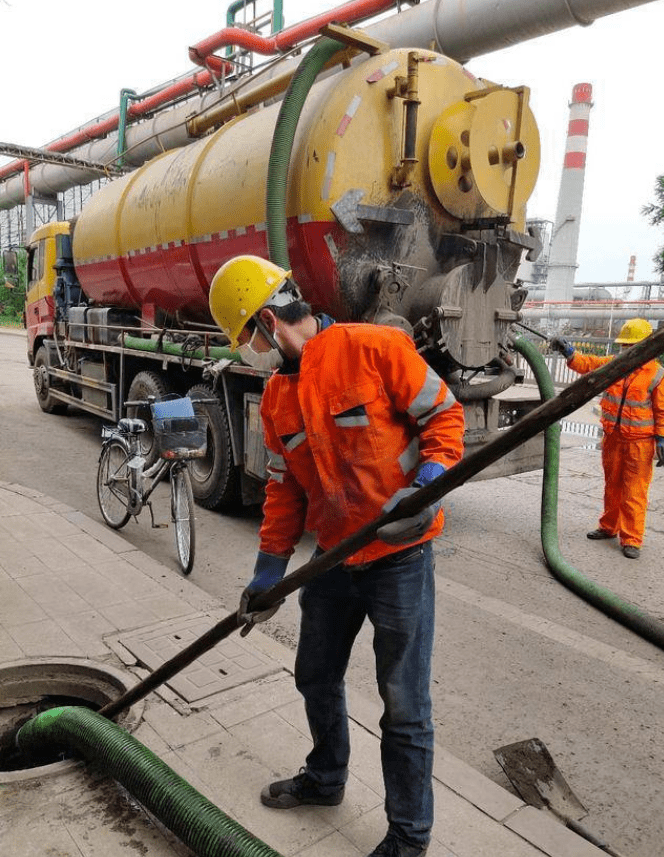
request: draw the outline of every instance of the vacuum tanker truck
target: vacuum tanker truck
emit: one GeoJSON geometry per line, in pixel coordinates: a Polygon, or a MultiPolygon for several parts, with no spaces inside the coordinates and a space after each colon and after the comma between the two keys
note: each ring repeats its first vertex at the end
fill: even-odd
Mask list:
{"type": "MultiPolygon", "coordinates": [[[[99,190],[74,221],[44,224],[30,239],[26,314],[28,349],[38,402],[45,412],[62,413],[71,405],[114,422],[125,413],[125,402],[176,393],[208,400],[208,455],[192,463],[195,499],[209,509],[258,500],[266,469],[258,406],[268,374],[242,364],[212,320],[208,305],[209,284],[222,263],[239,254],[272,255],[270,239],[283,225],[283,253],[306,300],[335,319],[401,327],[411,335],[424,358],[444,378],[466,409],[466,450],[476,450],[540,402],[518,391],[509,338],[525,296],[515,277],[523,256],[537,253],[537,240],[526,230],[526,205],[539,169],[539,138],[526,87],[508,88],[476,78],[455,60],[426,48],[392,48],[360,32],[337,30],[331,36],[340,40],[336,71],[316,76],[291,116],[287,98],[276,100],[273,84],[257,95],[250,109],[222,105],[199,139],[163,153],[99,190]],[[282,163],[283,193],[274,192],[278,163],[282,163]],[[291,129],[290,142],[282,142],[284,128],[291,129]]],[[[535,438],[484,475],[503,475],[541,466],[541,442],[535,438]]],[[[152,456],[150,433],[145,434],[145,453],[152,456]]]]}

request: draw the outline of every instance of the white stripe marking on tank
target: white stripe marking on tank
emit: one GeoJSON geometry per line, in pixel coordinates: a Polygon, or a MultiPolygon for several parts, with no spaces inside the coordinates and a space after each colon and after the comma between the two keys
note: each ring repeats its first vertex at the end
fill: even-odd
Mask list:
{"type": "Polygon", "coordinates": [[[327,163],[321,198],[325,200],[329,199],[332,180],[335,166],[336,156],[336,152],[328,152],[327,163]]]}

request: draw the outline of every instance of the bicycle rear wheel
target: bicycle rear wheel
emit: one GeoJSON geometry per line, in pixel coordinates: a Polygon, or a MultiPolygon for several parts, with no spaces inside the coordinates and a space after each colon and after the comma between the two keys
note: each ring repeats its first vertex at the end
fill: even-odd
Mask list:
{"type": "Polygon", "coordinates": [[[100,455],[97,478],[97,495],[100,511],[106,523],[114,529],[120,529],[128,522],[131,516],[128,510],[129,496],[129,453],[126,446],[120,439],[115,438],[104,444],[100,455]]]}
{"type": "Polygon", "coordinates": [[[195,552],[195,529],[194,504],[191,477],[187,466],[171,469],[170,479],[171,493],[171,513],[174,526],[176,547],[179,561],[184,574],[188,575],[193,568],[195,552]]]}

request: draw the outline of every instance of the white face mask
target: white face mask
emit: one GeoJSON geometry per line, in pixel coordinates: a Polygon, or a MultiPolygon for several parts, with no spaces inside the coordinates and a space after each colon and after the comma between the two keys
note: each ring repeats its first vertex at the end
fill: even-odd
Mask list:
{"type": "Polygon", "coordinates": [[[242,362],[256,369],[267,371],[278,369],[283,363],[283,358],[277,349],[273,349],[263,352],[257,352],[252,348],[251,341],[237,347],[236,351],[240,354],[242,362]]]}

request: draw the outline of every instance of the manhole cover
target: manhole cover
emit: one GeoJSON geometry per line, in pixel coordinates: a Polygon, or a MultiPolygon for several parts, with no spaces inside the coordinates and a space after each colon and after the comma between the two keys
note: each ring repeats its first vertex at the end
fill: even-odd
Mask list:
{"type": "MultiPolygon", "coordinates": [[[[72,760],[54,761],[59,755],[44,753],[44,764],[20,757],[15,748],[15,735],[22,725],[43,711],[62,705],[80,705],[97,710],[120,696],[136,683],[135,677],[110,666],[92,661],[81,659],[37,659],[11,662],[0,667],[0,784],[69,770],[76,763],[72,760]]],[[[117,722],[129,732],[137,727],[143,707],[141,703],[119,717],[117,722]]]]}
{"type": "MultiPolygon", "coordinates": [[[[168,686],[188,703],[198,703],[211,696],[241,684],[261,678],[280,670],[281,665],[262,653],[237,635],[221,642],[167,682],[168,686]]],[[[134,655],[136,659],[152,671],[177,654],[216,624],[216,620],[208,615],[197,615],[163,622],[149,628],[129,633],[118,638],[118,642],[134,655]]]]}

